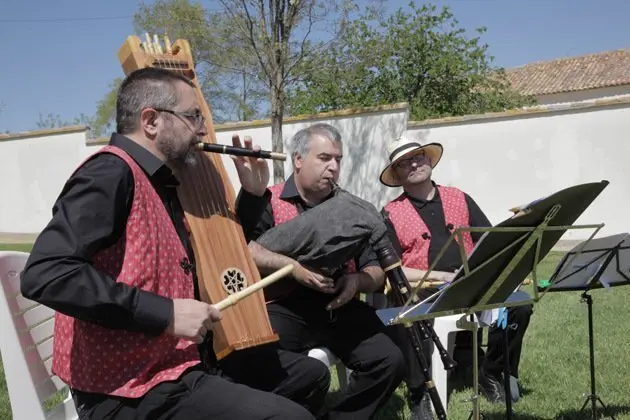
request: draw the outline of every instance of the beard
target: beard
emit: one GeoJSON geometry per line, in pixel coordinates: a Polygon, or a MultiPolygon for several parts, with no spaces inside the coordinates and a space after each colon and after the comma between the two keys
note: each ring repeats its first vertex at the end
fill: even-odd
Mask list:
{"type": "Polygon", "coordinates": [[[172,129],[168,129],[159,134],[156,138],[156,146],[165,157],[168,163],[176,167],[187,166],[195,166],[197,163],[197,154],[192,145],[202,140],[197,136],[191,136],[185,141],[177,141],[177,135],[172,129]]]}

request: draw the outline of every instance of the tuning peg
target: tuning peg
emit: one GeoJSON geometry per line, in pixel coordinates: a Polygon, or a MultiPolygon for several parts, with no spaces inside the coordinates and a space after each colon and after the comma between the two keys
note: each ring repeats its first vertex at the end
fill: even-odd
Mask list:
{"type": "Polygon", "coordinates": [[[164,37],[164,41],[165,47],[167,54],[171,54],[173,53],[171,44],[168,35],[165,35],[164,37]]]}
{"type": "Polygon", "coordinates": [[[156,52],[153,50],[151,38],[148,33],[145,33],[145,37],[146,41],[145,46],[147,52],[151,54],[153,54],[156,52]]]}
{"type": "Polygon", "coordinates": [[[157,34],[154,34],[154,44],[156,51],[156,53],[161,54],[163,54],[163,51],[157,34]]]}

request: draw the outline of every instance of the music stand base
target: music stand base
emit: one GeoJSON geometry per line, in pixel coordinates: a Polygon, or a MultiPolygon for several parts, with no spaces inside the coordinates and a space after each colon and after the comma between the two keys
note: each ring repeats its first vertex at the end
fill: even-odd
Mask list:
{"type": "Polygon", "coordinates": [[[513,412],[512,409],[512,400],[510,379],[509,360],[509,338],[508,334],[509,324],[503,329],[503,350],[504,354],[503,359],[504,364],[503,369],[503,376],[505,397],[506,409],[506,420],[511,420],[513,412]]]}
{"type": "MultiPolygon", "coordinates": [[[[598,400],[606,412],[608,409],[601,399],[596,395],[595,373],[594,350],[593,316],[592,305],[593,307],[593,300],[586,290],[581,296],[583,302],[586,302],[588,310],[588,322],[589,344],[590,377],[591,385],[591,392],[588,396],[581,409],[580,413],[585,410],[589,402],[591,403],[591,411],[592,419],[594,420],[598,419],[597,412],[597,402],[598,400]]],[[[615,420],[614,416],[610,415],[610,419],[615,420]]]]}
{"type": "Polygon", "coordinates": [[[469,315],[470,321],[464,317],[457,321],[458,327],[468,330],[472,332],[473,364],[472,362],[473,374],[473,394],[469,400],[472,404],[472,410],[467,420],[479,420],[484,417],[480,414],[479,399],[479,386],[478,382],[479,378],[478,347],[478,333],[479,327],[476,320],[474,319],[474,315],[469,315]]]}
{"type": "MultiPolygon", "coordinates": [[[[608,408],[603,402],[597,395],[589,395],[585,401],[580,411],[581,414],[584,411],[589,403],[591,403],[591,407],[592,419],[597,419],[597,402],[599,402],[604,410],[604,412],[608,411],[608,408]]],[[[609,417],[613,420],[616,420],[612,413],[609,417]]]]}

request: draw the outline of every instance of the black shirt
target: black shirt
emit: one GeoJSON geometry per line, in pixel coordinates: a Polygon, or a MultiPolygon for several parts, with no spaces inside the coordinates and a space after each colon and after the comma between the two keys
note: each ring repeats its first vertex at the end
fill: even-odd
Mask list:
{"type": "MultiPolygon", "coordinates": [[[[134,188],[133,175],[128,165],[116,155],[105,152],[90,159],[70,177],[54,205],[52,219],[36,240],[21,279],[22,295],[67,315],[113,329],[123,329],[151,334],[161,334],[171,322],[173,315],[173,304],[171,299],[121,283],[94,268],[91,261],[95,253],[114,244],[124,233],[133,200],[134,188]]],[[[143,147],[122,135],[115,134],[111,137],[110,144],[119,147],[130,155],[146,173],[164,204],[188,253],[190,261],[195,261],[184,221],[184,216],[176,192],[178,182],[171,171],[164,163],[143,147]]],[[[195,292],[197,295],[197,282],[195,276],[195,292]]]]}
{"type": "MultiPolygon", "coordinates": [[[[255,196],[242,189],[237,197],[236,208],[236,214],[240,221],[244,231],[245,236],[248,242],[256,239],[265,232],[275,226],[272,206],[270,201],[271,193],[268,188],[262,197],[255,196]]],[[[300,197],[292,174],[286,181],[279,198],[286,201],[296,206],[299,214],[315,206],[308,204],[300,197]]],[[[367,245],[354,260],[359,270],[368,266],[378,265],[378,260],[374,251],[367,245]]]]}
{"type": "MultiPolygon", "coordinates": [[[[434,197],[430,200],[425,200],[407,196],[429,230],[430,240],[430,244],[428,252],[428,260],[429,266],[433,263],[452,233],[447,226],[442,205],[437,187],[436,186],[434,197]]],[[[447,249],[440,259],[434,270],[439,271],[453,272],[460,268],[462,263],[459,247],[455,241],[452,241],[447,249]]],[[[465,198],[469,213],[469,227],[488,227],[492,226],[483,212],[471,197],[465,194],[465,198]]],[[[402,257],[402,248],[391,222],[388,220],[389,235],[392,243],[399,256],[402,257]]],[[[478,241],[483,234],[478,232],[470,232],[474,243],[478,241]]],[[[381,214],[386,215],[384,208],[381,214]]]]}

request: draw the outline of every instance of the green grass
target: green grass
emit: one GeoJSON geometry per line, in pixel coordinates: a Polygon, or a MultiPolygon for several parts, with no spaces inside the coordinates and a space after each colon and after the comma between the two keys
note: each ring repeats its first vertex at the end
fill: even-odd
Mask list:
{"type": "MultiPolygon", "coordinates": [[[[563,420],[591,419],[588,415],[579,416],[579,411],[586,398],[584,394],[590,391],[587,305],[580,302],[580,292],[553,292],[545,295],[536,305],[525,339],[519,373],[526,394],[518,403],[513,404],[514,420],[552,419],[563,420]]],[[[607,415],[613,414],[617,420],[630,420],[630,353],[626,348],[630,334],[630,305],[626,305],[630,298],[630,287],[619,287],[611,291],[601,290],[592,291],[595,346],[596,392],[610,410],[607,415]]],[[[468,400],[472,394],[472,388],[463,388],[456,386],[449,398],[448,407],[448,419],[468,419],[472,405],[468,400]]],[[[401,386],[378,416],[379,420],[409,418],[404,398],[404,386],[401,386]]],[[[505,419],[505,405],[491,405],[481,396],[481,411],[486,420],[505,419]]],[[[539,265],[538,276],[544,279],[549,277],[563,254],[552,253],[539,265]]]]}
{"type": "MultiPolygon", "coordinates": [[[[587,318],[587,306],[582,303],[578,292],[547,293],[537,305],[525,338],[520,373],[527,394],[519,402],[513,405],[514,420],[568,420],[589,419],[589,415],[577,416],[590,388],[587,318]]],[[[626,349],[630,328],[630,305],[625,304],[630,300],[630,287],[619,287],[611,291],[599,290],[593,292],[596,373],[597,393],[610,409],[617,420],[630,420],[630,352],[626,349]]],[[[464,388],[455,382],[455,388],[449,397],[448,408],[449,419],[467,420],[472,404],[467,401],[472,393],[472,388],[464,388]]],[[[409,414],[404,399],[404,386],[403,384],[377,416],[377,420],[394,419],[407,419],[409,414]]],[[[0,419],[11,419],[11,414],[3,371],[0,363],[0,419]]],[[[505,418],[505,405],[491,405],[481,398],[481,410],[486,420],[499,420],[505,418]]],[[[557,253],[553,253],[540,264],[538,272],[540,278],[548,278],[561,256],[557,253]]],[[[30,250],[30,245],[0,245],[0,249],[30,250]]],[[[334,378],[332,391],[338,387],[334,378]]]]}
{"type": "Polygon", "coordinates": [[[13,250],[17,251],[30,252],[32,248],[32,244],[0,244],[0,251],[7,250],[13,250]]]}

